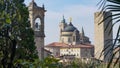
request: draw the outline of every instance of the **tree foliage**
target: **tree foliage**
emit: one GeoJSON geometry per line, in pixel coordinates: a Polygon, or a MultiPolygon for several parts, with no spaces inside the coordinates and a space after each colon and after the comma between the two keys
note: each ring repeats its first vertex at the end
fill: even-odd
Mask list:
{"type": "Polygon", "coordinates": [[[0,12],[0,68],[10,68],[19,67],[25,64],[22,63],[25,62],[34,62],[35,59],[38,59],[37,53],[34,41],[34,33],[30,26],[30,23],[28,19],[29,13],[28,14],[28,9],[24,3],[24,0],[0,0],[0,9],[1,7],[0,12]]]}
{"type": "MultiPolygon", "coordinates": [[[[68,62],[60,62],[60,59],[57,59],[53,57],[46,57],[45,59],[41,61],[37,61],[36,63],[31,64],[32,68],[106,68],[106,64],[101,64],[96,61],[92,60],[93,61],[89,60],[88,62],[84,61],[80,61],[82,60],[77,58],[76,59],[67,61],[68,62]],[[36,66],[36,64],[37,64],[37,65],[36,66]]],[[[119,67],[114,67],[117,68],[119,67]]],[[[64,58],[64,60],[65,60],[65,59],[64,58]]]]}

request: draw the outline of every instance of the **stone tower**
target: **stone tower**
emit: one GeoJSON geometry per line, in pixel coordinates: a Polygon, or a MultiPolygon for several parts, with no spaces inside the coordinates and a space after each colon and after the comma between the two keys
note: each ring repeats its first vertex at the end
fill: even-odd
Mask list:
{"type": "Polygon", "coordinates": [[[44,31],[44,18],[46,10],[45,11],[44,5],[41,7],[37,6],[37,5],[34,1],[35,0],[32,0],[32,1],[29,5],[28,7],[29,13],[29,18],[31,25],[32,29],[34,30],[35,38],[35,44],[37,48],[39,59],[43,59],[44,57],[44,40],[45,36],[44,31]]]}
{"type": "Polygon", "coordinates": [[[64,15],[63,18],[60,23],[59,28],[60,26],[60,42],[63,42],[63,39],[61,38],[62,34],[62,32],[65,28],[67,25],[67,24],[65,20],[64,15]]]}
{"type": "Polygon", "coordinates": [[[110,16],[111,15],[113,14],[109,12],[96,12],[94,15],[94,27],[95,35],[94,33],[95,37],[94,38],[95,42],[94,40],[95,50],[95,57],[98,59],[102,60],[106,62],[108,62],[112,53],[112,50],[110,50],[113,43],[112,38],[113,40],[113,34],[112,33],[114,32],[110,31],[112,26],[112,17],[110,17],[106,19],[106,17],[110,16]],[[100,56],[103,49],[105,51],[103,52],[101,58],[100,56]],[[107,20],[104,20],[105,19],[107,20]]]}

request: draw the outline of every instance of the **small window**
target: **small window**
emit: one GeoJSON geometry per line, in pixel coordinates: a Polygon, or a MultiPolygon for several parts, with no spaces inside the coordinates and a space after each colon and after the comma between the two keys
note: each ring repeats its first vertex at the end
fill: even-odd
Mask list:
{"type": "Polygon", "coordinates": [[[75,40],[75,36],[73,36],[73,43],[75,40]]]}
{"type": "Polygon", "coordinates": [[[68,42],[71,43],[71,39],[69,38],[68,37],[68,42]]]}

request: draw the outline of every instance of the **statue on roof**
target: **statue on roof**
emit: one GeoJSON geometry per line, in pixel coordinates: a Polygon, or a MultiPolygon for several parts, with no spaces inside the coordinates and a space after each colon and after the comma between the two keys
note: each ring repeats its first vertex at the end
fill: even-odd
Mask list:
{"type": "Polygon", "coordinates": [[[71,24],[72,21],[72,17],[69,18],[71,24]]]}

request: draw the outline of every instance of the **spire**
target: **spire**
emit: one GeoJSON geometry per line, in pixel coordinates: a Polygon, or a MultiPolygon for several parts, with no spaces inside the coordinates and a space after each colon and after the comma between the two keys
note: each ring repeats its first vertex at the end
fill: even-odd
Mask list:
{"type": "Polygon", "coordinates": [[[43,10],[44,8],[44,3],[42,6],[43,10]]]}
{"type": "Polygon", "coordinates": [[[31,1],[34,2],[34,0],[31,1]]]}
{"type": "Polygon", "coordinates": [[[81,38],[81,43],[84,43],[84,38],[85,34],[84,36],[84,30],[82,26],[81,38]]]}
{"type": "Polygon", "coordinates": [[[82,28],[82,33],[81,33],[83,37],[85,35],[84,32],[83,26],[82,28]]]}
{"type": "Polygon", "coordinates": [[[65,19],[63,14],[63,21],[65,19]]]}
{"type": "Polygon", "coordinates": [[[33,6],[31,7],[36,6],[38,5],[34,2],[34,0],[31,1],[33,2],[30,2],[29,6],[33,6]]]}
{"type": "Polygon", "coordinates": [[[61,22],[64,23],[65,23],[65,19],[63,14],[63,18],[61,22]]]}

